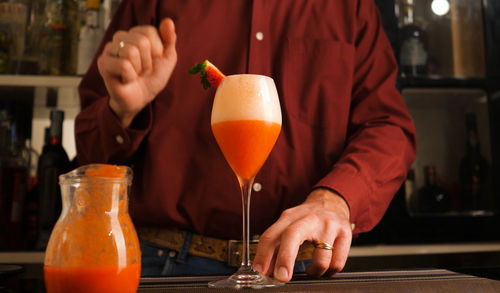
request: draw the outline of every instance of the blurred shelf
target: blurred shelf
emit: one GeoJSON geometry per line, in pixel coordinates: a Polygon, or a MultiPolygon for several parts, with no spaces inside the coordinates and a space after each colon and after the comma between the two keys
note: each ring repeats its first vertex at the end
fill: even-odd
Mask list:
{"type": "Polygon", "coordinates": [[[398,78],[399,88],[414,87],[425,87],[448,88],[450,87],[455,88],[486,88],[488,84],[488,80],[485,78],[466,78],[454,77],[432,76],[409,76],[399,75],[398,78]]]}
{"type": "Polygon", "coordinates": [[[445,218],[462,217],[466,218],[481,217],[491,217],[496,215],[495,211],[489,210],[473,210],[469,211],[455,211],[443,212],[439,213],[439,212],[434,213],[428,212],[430,213],[414,213],[410,215],[411,217],[416,218],[445,218]]]}
{"type": "Polygon", "coordinates": [[[0,252],[0,263],[7,264],[16,264],[37,263],[43,263],[44,261],[45,256],[44,252],[20,251],[18,252],[0,252]]]}
{"type": "Polygon", "coordinates": [[[82,78],[78,76],[57,76],[35,75],[0,75],[0,86],[7,86],[30,87],[70,87],[77,88],[82,78]]]}
{"type": "Polygon", "coordinates": [[[488,253],[493,252],[497,253],[500,252],[500,242],[470,242],[468,243],[465,242],[461,243],[456,243],[416,244],[404,244],[396,245],[388,244],[374,245],[352,246],[349,253],[349,257],[361,257],[384,256],[411,255],[445,254],[468,253],[488,253]]]}

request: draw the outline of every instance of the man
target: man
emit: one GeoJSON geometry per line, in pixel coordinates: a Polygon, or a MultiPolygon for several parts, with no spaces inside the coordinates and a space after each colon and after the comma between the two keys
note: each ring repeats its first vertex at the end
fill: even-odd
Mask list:
{"type": "MultiPolygon", "coordinates": [[[[306,271],[310,276],[330,276],[342,269],[346,262],[353,234],[369,231],[380,220],[392,197],[400,186],[415,155],[414,125],[403,101],[394,86],[397,68],[389,43],[382,29],[377,9],[372,0],[344,1],[187,0],[156,1],[124,0],[108,29],[97,59],[81,83],[80,89],[82,110],[76,120],[76,139],[79,163],[97,162],[133,165],[135,175],[129,212],[145,241],[159,246],[172,240],[162,236],[182,231],[184,245],[193,247],[192,237],[221,244],[230,239],[241,239],[241,201],[235,177],[221,154],[210,130],[210,111],[214,91],[204,91],[197,78],[186,73],[194,63],[208,59],[226,74],[253,73],[271,76],[277,85],[283,116],[282,131],[271,154],[257,176],[251,203],[251,234],[261,235],[253,265],[255,269],[286,282],[292,277],[295,261],[302,244],[315,243],[312,260],[306,271]]],[[[163,266],[163,274],[183,274],[182,268],[190,263],[183,247],[169,252],[175,260],[182,255],[180,264],[167,260],[163,266]]],[[[219,267],[212,262],[205,273],[220,273],[219,267]]],[[[202,270],[198,262],[192,271],[202,270]]],[[[162,249],[157,254],[164,257],[162,249]]]]}

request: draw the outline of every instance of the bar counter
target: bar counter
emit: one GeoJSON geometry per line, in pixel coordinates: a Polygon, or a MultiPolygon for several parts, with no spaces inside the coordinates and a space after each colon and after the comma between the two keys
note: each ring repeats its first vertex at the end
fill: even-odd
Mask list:
{"type": "MultiPolygon", "coordinates": [[[[500,292],[500,270],[479,270],[475,272],[483,275],[473,275],[471,271],[464,273],[441,269],[431,269],[429,270],[407,270],[360,272],[350,272],[340,273],[329,279],[312,279],[303,275],[295,276],[293,280],[282,287],[262,289],[259,291],[266,292],[350,292],[356,293],[371,292],[420,292],[424,293],[443,292],[477,292],[496,293],[500,292]]],[[[143,278],[138,292],[144,293],[163,292],[232,292],[236,290],[226,289],[213,289],[207,287],[207,283],[220,277],[189,277],[167,278],[143,278]]]]}
{"type": "MultiPolygon", "coordinates": [[[[352,247],[346,266],[342,272],[329,279],[311,279],[304,275],[297,275],[283,287],[258,290],[264,292],[437,292],[500,292],[500,242],[484,243],[439,244],[417,245],[383,245],[352,247]]],[[[43,252],[0,252],[0,266],[16,266],[20,268],[18,274],[7,277],[0,275],[0,293],[44,293],[43,276],[43,252]]],[[[232,291],[207,288],[207,282],[223,277],[217,276],[142,278],[138,292],[230,292],[232,291]]]]}
{"type": "MultiPolygon", "coordinates": [[[[338,292],[347,293],[382,292],[386,293],[397,292],[411,292],[434,293],[451,292],[455,293],[468,292],[496,293],[500,292],[500,269],[480,269],[466,270],[462,272],[443,269],[425,269],[420,270],[392,270],[357,272],[342,272],[329,279],[312,279],[304,275],[294,276],[293,280],[281,287],[257,290],[263,292],[338,292]]],[[[220,276],[199,276],[197,277],[173,277],[141,278],[138,293],[183,292],[233,292],[236,290],[226,289],[218,289],[208,288],[207,282],[224,277],[220,276]]],[[[45,293],[41,272],[36,276],[14,278],[4,283],[0,277],[0,293],[45,293]]]]}

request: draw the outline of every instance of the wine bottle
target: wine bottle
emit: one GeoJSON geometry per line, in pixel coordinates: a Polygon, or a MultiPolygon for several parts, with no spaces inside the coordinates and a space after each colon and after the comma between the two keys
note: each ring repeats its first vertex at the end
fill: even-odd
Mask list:
{"type": "Polygon", "coordinates": [[[414,0],[402,0],[400,6],[400,39],[401,43],[399,60],[400,58],[400,67],[403,74],[409,76],[417,76],[427,74],[427,63],[428,55],[424,43],[424,33],[420,26],[415,22],[414,11],[414,0]]]}
{"type": "Polygon", "coordinates": [[[462,209],[467,210],[476,210],[484,208],[484,203],[488,188],[489,165],[487,161],[481,153],[477,127],[476,117],[474,113],[466,113],[465,118],[466,140],[465,153],[460,163],[459,174],[461,189],[461,195],[462,209]]]}
{"type": "Polygon", "coordinates": [[[39,214],[38,221],[39,227],[37,245],[37,249],[45,249],[52,230],[61,212],[61,200],[60,189],[58,185],[58,177],[69,170],[69,159],[67,154],[62,145],[62,126],[64,118],[64,111],[52,110],[49,117],[51,121],[49,135],[49,143],[43,147],[43,151],[39,158],[37,169],[39,214]]]}
{"type": "Polygon", "coordinates": [[[425,213],[441,213],[449,211],[451,207],[451,201],[450,197],[444,189],[438,184],[436,167],[432,165],[424,166],[424,185],[420,188],[418,192],[419,205],[420,212],[425,213]]]}

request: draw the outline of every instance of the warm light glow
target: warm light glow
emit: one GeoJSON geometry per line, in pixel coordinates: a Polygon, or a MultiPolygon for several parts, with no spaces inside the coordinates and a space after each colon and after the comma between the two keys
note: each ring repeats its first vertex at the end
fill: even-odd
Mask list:
{"type": "Polygon", "coordinates": [[[442,16],[448,13],[450,9],[450,5],[448,0],[433,0],[431,6],[433,13],[439,16],[442,16]]]}

